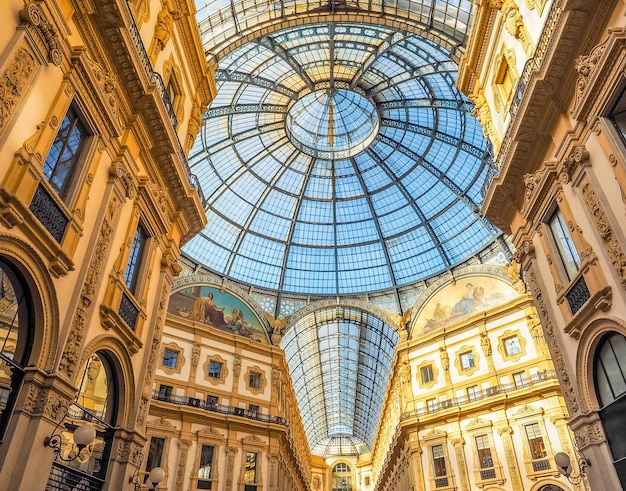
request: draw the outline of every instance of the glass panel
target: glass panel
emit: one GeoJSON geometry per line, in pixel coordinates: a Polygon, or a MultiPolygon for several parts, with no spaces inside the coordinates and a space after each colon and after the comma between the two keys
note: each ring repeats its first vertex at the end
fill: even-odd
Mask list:
{"type": "Polygon", "coordinates": [[[246,452],[246,456],[244,476],[244,482],[246,483],[255,484],[257,481],[257,453],[251,452],[246,452]]]}
{"type": "Polygon", "coordinates": [[[208,377],[216,379],[220,379],[221,375],[222,367],[223,364],[219,362],[211,361],[209,363],[208,377]]]}
{"type": "MultiPolygon", "coordinates": [[[[455,65],[448,51],[423,38],[382,26],[336,23],[332,31],[326,23],[299,26],[267,34],[261,42],[242,45],[222,57],[216,75],[220,90],[206,113],[207,125],[203,126],[189,161],[208,198],[208,221],[204,233],[185,246],[183,251],[216,272],[258,287],[310,295],[345,295],[382,290],[419,281],[461,262],[490,244],[498,232],[480,216],[480,190],[490,163],[488,145],[475,118],[469,115],[471,106],[454,85],[455,65]]],[[[454,2],[452,19],[462,10],[464,30],[472,8],[470,1],[454,2]]],[[[442,23],[452,14],[447,3],[433,2],[442,23]]],[[[203,3],[197,15],[208,22],[209,3],[203,3]]],[[[201,22],[201,29],[209,38],[216,34],[201,22]]],[[[251,6],[240,13],[242,19],[256,10],[251,6]]],[[[429,13],[423,18],[433,26],[429,13]]],[[[231,4],[237,12],[240,3],[231,4]]]]}
{"type": "Polygon", "coordinates": [[[55,191],[63,198],[67,193],[67,189],[79,157],[81,149],[86,140],[87,132],[74,109],[70,107],[61,124],[58,132],[46,158],[43,165],[44,175],[55,191]]]}
{"type": "Polygon", "coordinates": [[[550,227],[562,262],[567,274],[569,281],[577,274],[580,265],[580,258],[574,244],[561,211],[557,209],[549,222],[550,227]]]}
{"type": "Polygon", "coordinates": [[[126,269],[124,277],[127,288],[132,292],[134,292],[138,280],[140,264],[143,251],[147,238],[147,236],[141,224],[139,224],[135,232],[126,269]]]}
{"type": "Polygon", "coordinates": [[[446,476],[447,475],[445,459],[444,453],[442,445],[436,445],[431,447],[432,456],[433,460],[433,465],[435,476],[438,477],[446,476]]]}
{"type": "Polygon", "coordinates": [[[213,461],[213,457],[215,446],[203,445],[202,446],[198,471],[198,479],[212,479],[213,461]]]}
{"type": "Polygon", "coordinates": [[[626,337],[620,334],[614,334],[604,340],[597,355],[595,367],[596,377],[596,386],[601,404],[606,406],[626,392],[626,337]]]}
{"type": "Polygon", "coordinates": [[[178,351],[167,349],[165,349],[164,352],[163,359],[163,363],[162,361],[163,366],[170,368],[176,368],[178,355],[178,351]]]}
{"type": "Polygon", "coordinates": [[[478,453],[478,459],[480,468],[491,468],[494,466],[493,463],[492,455],[488,437],[487,435],[476,436],[476,442],[478,453]]]}
{"type": "Polygon", "coordinates": [[[545,447],[543,438],[540,429],[538,422],[525,426],[525,429],[529,445],[532,460],[542,459],[547,457],[547,452],[545,447]]]}
{"type": "Polygon", "coordinates": [[[517,336],[512,336],[503,340],[505,350],[508,356],[512,356],[521,352],[521,348],[519,340],[517,336]]]}
{"type": "Polygon", "coordinates": [[[150,442],[148,454],[146,461],[144,483],[148,480],[149,472],[156,467],[161,467],[165,444],[165,438],[157,437],[151,437],[150,442]]]}

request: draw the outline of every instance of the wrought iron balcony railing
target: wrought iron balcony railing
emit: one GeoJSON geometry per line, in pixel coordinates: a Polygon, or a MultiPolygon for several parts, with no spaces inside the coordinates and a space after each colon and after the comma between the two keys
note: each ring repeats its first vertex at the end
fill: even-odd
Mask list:
{"type": "Polygon", "coordinates": [[[228,415],[238,416],[257,421],[287,426],[287,422],[285,418],[261,413],[255,410],[251,410],[243,408],[220,404],[216,404],[209,401],[185,396],[171,395],[161,393],[157,390],[153,390],[152,395],[152,399],[169,403],[197,408],[212,412],[228,415]]]}

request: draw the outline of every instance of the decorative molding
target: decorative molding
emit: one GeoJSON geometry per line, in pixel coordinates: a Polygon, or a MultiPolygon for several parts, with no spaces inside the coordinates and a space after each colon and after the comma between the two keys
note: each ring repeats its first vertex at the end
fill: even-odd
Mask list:
{"type": "Polygon", "coordinates": [[[267,382],[264,371],[256,365],[248,368],[244,376],[245,381],[247,389],[252,393],[256,395],[264,393],[267,382]],[[260,374],[260,387],[258,388],[252,387],[249,382],[250,382],[250,376],[253,374],[260,374]]]}
{"type": "Polygon", "coordinates": [[[526,349],[527,340],[522,334],[519,329],[515,330],[509,330],[511,329],[505,331],[502,335],[498,336],[498,350],[502,357],[504,361],[508,361],[515,362],[519,361],[519,359],[527,354],[526,349]],[[520,349],[519,353],[509,354],[507,351],[505,344],[505,340],[513,337],[517,338],[519,343],[520,349]]]}
{"type": "Polygon", "coordinates": [[[179,346],[173,342],[169,342],[169,343],[161,345],[160,354],[161,363],[160,366],[161,370],[162,370],[169,375],[180,374],[183,366],[185,362],[185,358],[183,354],[183,348],[179,346]],[[169,367],[163,364],[165,352],[166,348],[177,353],[176,362],[175,367],[169,367]]]}
{"type": "Polygon", "coordinates": [[[80,348],[83,342],[84,333],[91,308],[95,299],[96,287],[99,281],[112,237],[121,203],[118,197],[114,193],[109,202],[89,266],[76,311],[59,365],[59,372],[65,375],[69,380],[73,380],[80,354],[80,348]]]}
{"type": "Polygon", "coordinates": [[[18,13],[21,20],[31,33],[36,43],[42,54],[46,54],[47,61],[58,67],[62,64],[63,56],[60,46],[59,37],[57,30],[50,22],[41,8],[30,0],[28,1],[24,8],[18,13]]]}
{"type": "Polygon", "coordinates": [[[197,431],[197,435],[198,439],[204,439],[223,440],[224,436],[212,426],[207,427],[197,431]]]}
{"type": "Polygon", "coordinates": [[[533,173],[524,175],[525,192],[524,197],[524,203],[521,210],[522,214],[527,221],[530,221],[536,217],[541,206],[550,193],[553,185],[557,178],[557,162],[553,161],[543,162],[541,167],[533,173]]]}
{"type": "Polygon", "coordinates": [[[228,371],[226,360],[220,356],[216,354],[211,354],[207,356],[206,362],[203,365],[203,378],[213,385],[220,385],[225,383],[226,376],[228,375],[229,369],[228,371]],[[218,378],[209,377],[209,370],[211,361],[221,364],[220,377],[218,378]]]}
{"type": "Polygon", "coordinates": [[[560,177],[562,184],[567,184],[576,179],[577,175],[582,168],[589,166],[589,153],[583,144],[579,146],[575,146],[569,155],[563,159],[562,164],[560,177]]]}
{"type": "Polygon", "coordinates": [[[31,52],[25,47],[21,47],[14,51],[13,59],[8,64],[0,77],[0,100],[2,100],[2,104],[0,104],[0,135],[6,128],[8,123],[18,106],[23,96],[27,93],[27,89],[36,71],[37,65],[37,61],[31,52]]]}
{"type": "Polygon", "coordinates": [[[255,434],[249,436],[242,438],[242,444],[246,445],[246,446],[250,445],[257,446],[265,446],[266,444],[267,443],[255,434]]]}
{"type": "Polygon", "coordinates": [[[559,380],[561,388],[571,414],[575,414],[579,412],[580,408],[577,395],[570,379],[556,334],[550,316],[546,301],[541,289],[537,275],[532,262],[530,262],[526,271],[526,276],[532,291],[539,318],[543,327],[545,339],[547,343],[559,380]]]}
{"type": "Polygon", "coordinates": [[[626,289],[626,255],[614,231],[606,212],[603,207],[597,194],[590,182],[586,182],[582,187],[582,195],[586,206],[595,224],[604,246],[622,287],[626,289]]]}

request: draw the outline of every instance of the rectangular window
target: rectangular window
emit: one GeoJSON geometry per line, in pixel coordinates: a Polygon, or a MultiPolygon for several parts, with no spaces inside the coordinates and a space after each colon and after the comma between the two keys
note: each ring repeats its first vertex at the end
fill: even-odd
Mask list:
{"type": "Polygon", "coordinates": [[[558,207],[548,222],[550,229],[562,263],[569,280],[572,280],[576,275],[580,267],[580,258],[566,223],[565,219],[558,207]]]}
{"type": "Polygon", "coordinates": [[[216,447],[209,445],[202,445],[198,473],[198,478],[197,489],[212,489],[213,465],[214,451],[216,447]]]}
{"type": "Polygon", "coordinates": [[[261,387],[261,374],[257,372],[251,372],[249,375],[249,387],[255,389],[260,389],[261,387]]]}
{"type": "Polygon", "coordinates": [[[89,135],[84,125],[81,121],[75,109],[70,107],[62,121],[54,141],[44,162],[43,167],[44,175],[52,187],[59,195],[62,199],[66,198],[81,152],[89,135]]]}
{"type": "Polygon", "coordinates": [[[479,464],[481,469],[490,468],[494,467],[493,462],[492,454],[489,442],[488,435],[480,435],[475,438],[478,454],[478,458],[479,464]]]}
{"type": "Polygon", "coordinates": [[[520,342],[518,336],[515,335],[504,339],[503,342],[505,351],[508,356],[512,356],[521,353],[521,347],[520,342]]]}
{"type": "Polygon", "coordinates": [[[249,411],[253,416],[257,416],[259,412],[259,407],[258,405],[250,404],[249,407],[249,411]]]}
{"type": "Polygon", "coordinates": [[[148,236],[140,222],[137,228],[134,236],[127,265],[124,276],[125,284],[130,291],[134,293],[137,287],[142,256],[147,242],[148,236]]]}
{"type": "Polygon", "coordinates": [[[525,372],[519,372],[513,374],[513,378],[515,386],[518,388],[526,386],[528,383],[527,377],[525,372]]]}
{"type": "Polygon", "coordinates": [[[472,386],[467,388],[467,392],[469,400],[472,401],[478,400],[480,397],[480,392],[478,388],[478,386],[472,386]]]}
{"type": "Polygon", "coordinates": [[[421,367],[420,370],[422,382],[424,384],[432,382],[434,380],[434,376],[433,369],[432,365],[426,365],[428,366],[421,367]]]}
{"type": "Polygon", "coordinates": [[[428,412],[433,412],[437,410],[437,400],[433,398],[434,399],[428,399],[426,400],[426,404],[428,412]]]}
{"type": "Polygon", "coordinates": [[[210,406],[216,406],[218,403],[218,398],[217,396],[209,395],[207,397],[207,404],[210,406]]]}
{"type": "Polygon", "coordinates": [[[172,386],[166,385],[161,384],[159,387],[159,398],[165,399],[169,399],[171,397],[173,388],[172,386]]]}
{"type": "Polygon", "coordinates": [[[209,363],[208,377],[211,378],[216,379],[220,379],[221,377],[222,368],[223,364],[221,362],[211,361],[209,363]]]}
{"type": "Polygon", "coordinates": [[[257,484],[257,453],[253,452],[246,452],[246,457],[244,477],[244,483],[249,484],[257,484]]]}
{"type": "Polygon", "coordinates": [[[447,475],[446,463],[444,454],[443,445],[435,445],[431,447],[432,458],[433,460],[433,465],[435,477],[442,477],[447,475]]]}
{"type": "Polygon", "coordinates": [[[149,450],[146,462],[144,481],[144,484],[147,480],[150,471],[156,467],[161,467],[164,451],[165,442],[165,438],[157,437],[151,437],[149,446],[149,450]]]}
{"type": "Polygon", "coordinates": [[[464,352],[466,353],[462,353],[458,356],[460,357],[460,362],[462,370],[468,370],[475,367],[475,364],[473,352],[464,352]]]}
{"type": "Polygon", "coordinates": [[[163,359],[162,363],[164,367],[172,368],[176,368],[177,365],[178,351],[169,349],[165,349],[164,352],[163,359]]]}
{"type": "Polygon", "coordinates": [[[532,461],[533,460],[543,459],[547,457],[547,452],[545,447],[543,438],[541,433],[540,428],[538,423],[533,423],[525,426],[525,430],[529,445],[531,457],[532,461]]]}

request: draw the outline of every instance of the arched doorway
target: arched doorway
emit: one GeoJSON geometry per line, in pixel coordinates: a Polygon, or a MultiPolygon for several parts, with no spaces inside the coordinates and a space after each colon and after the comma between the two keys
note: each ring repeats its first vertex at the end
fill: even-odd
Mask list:
{"type": "Polygon", "coordinates": [[[64,423],[65,428],[61,433],[60,449],[56,454],[46,490],[53,491],[64,489],[62,483],[72,483],[85,490],[96,491],[101,489],[105,481],[113,439],[113,430],[116,423],[118,403],[118,383],[112,357],[105,351],[97,351],[88,358],[81,378],[78,392],[74,401],[69,407],[64,423]],[[73,439],[73,433],[79,426],[92,426],[95,430],[95,440],[79,453],[73,439]]]}
{"type": "Polygon", "coordinates": [[[25,366],[27,365],[33,343],[32,308],[32,303],[22,276],[11,264],[0,258],[0,444],[2,442],[10,421],[23,379],[25,366]]]}
{"type": "Polygon", "coordinates": [[[594,381],[600,408],[599,416],[602,422],[617,473],[622,486],[626,489],[626,441],[623,437],[623,429],[626,424],[626,337],[619,333],[611,333],[604,337],[599,344],[595,355],[594,368],[594,381]]]}
{"type": "Polygon", "coordinates": [[[345,463],[338,463],[333,467],[332,474],[332,491],[353,491],[353,480],[354,482],[352,471],[349,465],[345,463]]]}

